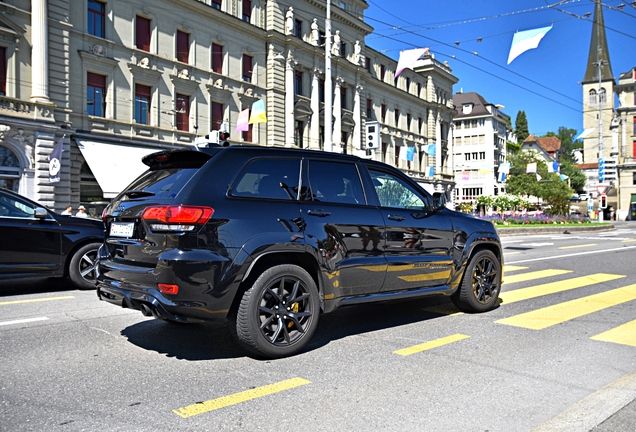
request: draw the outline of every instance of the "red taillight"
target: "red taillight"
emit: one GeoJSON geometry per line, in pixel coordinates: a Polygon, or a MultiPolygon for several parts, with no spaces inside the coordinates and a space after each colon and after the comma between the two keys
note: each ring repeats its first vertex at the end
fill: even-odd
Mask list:
{"type": "Polygon", "coordinates": [[[146,222],[152,231],[157,232],[163,232],[180,233],[193,231],[199,226],[206,224],[214,213],[214,209],[210,207],[198,206],[170,205],[164,206],[155,206],[147,207],[142,214],[141,218],[146,222]]]}
{"type": "Polygon", "coordinates": [[[106,222],[107,214],[107,212],[109,208],[109,206],[106,206],[103,211],[101,217],[104,222],[106,222]]]}
{"type": "Polygon", "coordinates": [[[214,213],[214,209],[210,207],[194,206],[178,206],[159,206],[147,207],[142,214],[142,220],[149,222],[159,222],[172,225],[201,225],[207,223],[214,213]]]}
{"type": "Polygon", "coordinates": [[[179,289],[178,285],[172,284],[160,284],[162,283],[158,284],[159,291],[165,294],[178,294],[179,289]]]}

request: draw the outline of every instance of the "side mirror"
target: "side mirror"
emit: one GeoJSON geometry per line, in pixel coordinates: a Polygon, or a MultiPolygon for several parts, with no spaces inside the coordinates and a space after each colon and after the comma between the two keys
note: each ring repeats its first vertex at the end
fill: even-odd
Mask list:
{"type": "Polygon", "coordinates": [[[48,215],[48,214],[47,210],[41,207],[36,207],[34,210],[34,217],[40,219],[45,219],[48,215]]]}
{"type": "Polygon", "coordinates": [[[445,194],[440,192],[435,192],[433,195],[433,206],[434,210],[438,210],[444,208],[447,202],[445,194]]]}

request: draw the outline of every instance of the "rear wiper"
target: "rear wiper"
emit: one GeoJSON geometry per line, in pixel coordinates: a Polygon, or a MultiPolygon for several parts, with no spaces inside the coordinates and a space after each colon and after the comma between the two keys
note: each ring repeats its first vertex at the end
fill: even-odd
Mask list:
{"type": "Polygon", "coordinates": [[[137,198],[142,197],[153,196],[156,194],[153,192],[141,190],[130,190],[125,192],[124,191],[124,196],[126,196],[130,198],[137,198]]]}

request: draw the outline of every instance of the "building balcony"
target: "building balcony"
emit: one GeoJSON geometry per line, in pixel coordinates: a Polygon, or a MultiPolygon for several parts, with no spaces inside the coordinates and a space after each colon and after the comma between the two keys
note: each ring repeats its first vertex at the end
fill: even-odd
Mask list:
{"type": "Polygon", "coordinates": [[[23,119],[34,120],[55,123],[54,114],[55,104],[51,103],[46,103],[26,101],[6,96],[0,96],[0,115],[5,116],[23,119]]]}

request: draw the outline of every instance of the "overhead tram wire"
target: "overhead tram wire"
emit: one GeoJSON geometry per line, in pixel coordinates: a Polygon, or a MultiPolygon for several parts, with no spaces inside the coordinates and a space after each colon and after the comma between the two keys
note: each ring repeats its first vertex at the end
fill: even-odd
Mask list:
{"type": "MultiPolygon", "coordinates": [[[[573,101],[578,104],[580,101],[546,86],[498,64],[484,57],[477,57],[495,66],[530,82],[565,98],[573,101]]],[[[579,112],[580,108],[574,108],[563,103],[536,92],[511,81],[505,79],[497,75],[493,75],[494,78],[501,80],[552,102],[554,102],[567,108],[579,112]]],[[[438,44],[458,50],[468,54],[474,55],[471,52],[447,43],[413,32],[408,32],[407,32],[419,37],[432,41],[438,44]]],[[[489,75],[489,72],[467,62],[463,61],[452,55],[440,53],[440,55],[450,58],[489,75]]],[[[407,43],[391,36],[382,35],[382,37],[415,47],[419,47],[419,46],[411,43],[407,43]]],[[[388,23],[372,18],[366,18],[383,24],[388,25],[388,23]]]]}

